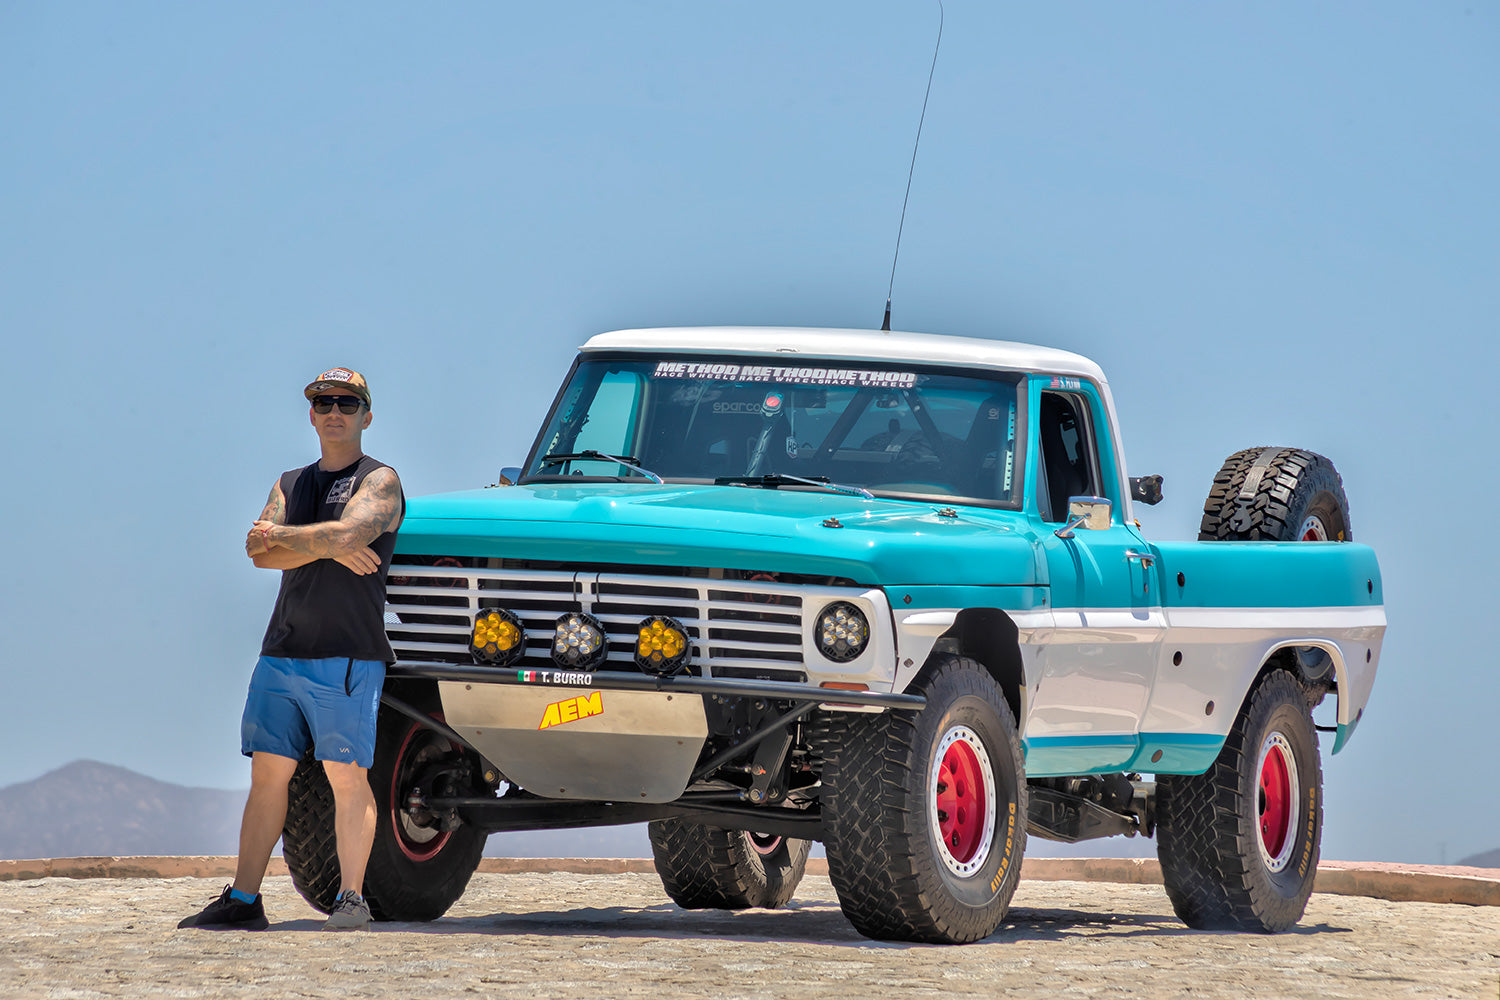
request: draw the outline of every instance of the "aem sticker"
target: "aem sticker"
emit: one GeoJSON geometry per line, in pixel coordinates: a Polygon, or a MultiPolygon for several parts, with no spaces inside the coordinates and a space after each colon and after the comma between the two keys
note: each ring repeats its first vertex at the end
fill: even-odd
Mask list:
{"type": "Polygon", "coordinates": [[[539,730],[577,721],[584,718],[603,714],[602,691],[596,691],[589,695],[572,698],[546,706],[543,717],[538,727],[539,730]]]}
{"type": "Polygon", "coordinates": [[[830,386],[896,388],[910,388],[916,384],[917,373],[909,372],[816,367],[763,366],[720,363],[663,362],[658,363],[652,374],[652,378],[696,379],[742,383],[769,382],[830,386]]]}

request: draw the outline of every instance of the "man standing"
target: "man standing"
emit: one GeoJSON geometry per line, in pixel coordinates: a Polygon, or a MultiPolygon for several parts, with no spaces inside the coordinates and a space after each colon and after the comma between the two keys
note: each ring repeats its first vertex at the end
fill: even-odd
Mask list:
{"type": "Polygon", "coordinates": [[[256,566],[283,571],[280,589],[250,686],[242,723],[242,752],[252,758],[252,785],[243,815],[236,878],[213,903],[178,926],[214,929],[265,929],[268,925],[259,891],[272,850],[282,832],[288,805],[288,785],[301,757],[311,748],[325,769],[335,800],[335,832],[342,887],[324,929],[364,929],[372,917],[360,890],[376,830],[376,805],[366,776],[373,759],[376,719],[386,664],[395,660],[384,632],[385,582],[405,504],[397,472],[363,453],[360,437],[371,421],[369,388],[360,373],[337,367],[323,373],[304,388],[321,448],[321,459],[305,468],[288,471],[273,485],[267,504],[246,537],[245,550],[256,566]]]}

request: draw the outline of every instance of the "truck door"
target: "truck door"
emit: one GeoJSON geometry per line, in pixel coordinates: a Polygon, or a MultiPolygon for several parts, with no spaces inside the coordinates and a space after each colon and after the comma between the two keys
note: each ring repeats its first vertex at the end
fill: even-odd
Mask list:
{"type": "Polygon", "coordinates": [[[1154,679],[1156,660],[1165,625],[1152,550],[1135,527],[1125,522],[1121,491],[1124,470],[1116,470],[1100,399],[1077,382],[1070,391],[1043,389],[1036,393],[1033,494],[1039,518],[1038,535],[1049,578],[1052,626],[1039,635],[1038,675],[1026,722],[1027,773],[1036,776],[1119,769],[1137,753],[1139,729],[1154,679]],[[1069,496],[1100,496],[1112,500],[1110,527],[1101,530],[1075,529],[1067,539],[1055,534],[1067,521],[1069,496]]]}

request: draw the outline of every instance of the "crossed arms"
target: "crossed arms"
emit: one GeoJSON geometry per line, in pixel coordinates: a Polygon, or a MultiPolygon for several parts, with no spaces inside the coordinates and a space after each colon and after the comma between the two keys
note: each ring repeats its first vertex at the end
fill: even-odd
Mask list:
{"type": "Polygon", "coordinates": [[[401,517],[401,493],[399,480],[393,469],[380,468],[368,474],[338,520],[295,526],[286,525],[286,500],[278,480],[273,486],[264,509],[247,534],[245,545],[247,554],[258,567],[282,570],[293,569],[323,558],[333,559],[361,576],[379,570],[379,557],[369,546],[380,535],[397,527],[401,517]]]}

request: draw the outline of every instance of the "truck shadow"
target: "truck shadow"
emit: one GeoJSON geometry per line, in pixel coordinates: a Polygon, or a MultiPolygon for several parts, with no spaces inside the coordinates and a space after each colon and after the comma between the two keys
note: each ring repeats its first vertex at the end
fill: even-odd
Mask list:
{"type": "MultiPolygon", "coordinates": [[[[1248,932],[1197,930],[1187,927],[1172,914],[1109,914],[1074,909],[1017,907],[1012,909],[1005,922],[987,941],[1022,939],[1034,941],[1060,940],[1084,936],[1094,938],[1171,938],[1184,936],[1233,937],[1245,936],[1248,932]]],[[[1325,924],[1299,924],[1281,933],[1285,935],[1303,936],[1331,933],[1352,933],[1352,929],[1325,924]]]]}
{"type": "MultiPolygon", "coordinates": [[[[871,940],[854,931],[836,904],[817,901],[793,902],[782,910],[688,911],[666,902],[641,906],[581,907],[520,913],[445,917],[430,923],[377,923],[374,931],[443,935],[558,936],[594,935],[612,938],[718,938],[735,941],[801,943],[899,949],[930,947],[925,945],[871,940]]],[[[1002,944],[1008,941],[1046,942],[1087,938],[1095,940],[1164,939],[1195,935],[1219,938],[1240,936],[1240,932],[1199,931],[1185,927],[1172,914],[1091,912],[1085,910],[1017,907],[1011,911],[1003,925],[979,944],[1002,944]]],[[[1353,929],[1323,924],[1296,925],[1284,934],[1300,936],[1351,933],[1353,929]]],[[[298,920],[275,924],[277,930],[318,929],[320,923],[298,920]]]]}

